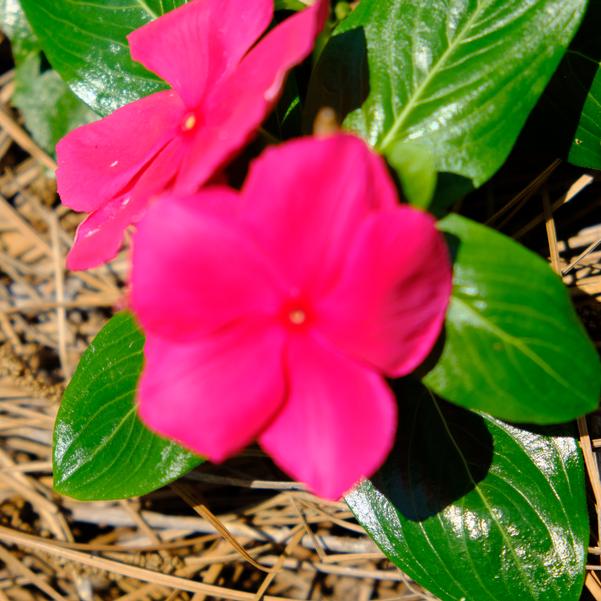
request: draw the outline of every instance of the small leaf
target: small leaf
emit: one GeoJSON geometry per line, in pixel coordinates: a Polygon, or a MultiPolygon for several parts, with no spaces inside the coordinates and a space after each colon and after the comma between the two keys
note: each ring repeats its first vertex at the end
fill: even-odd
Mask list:
{"type": "Polygon", "coordinates": [[[396,445],[385,465],[371,482],[366,481],[347,496],[346,500],[358,520],[390,560],[420,584],[445,601],[578,601],[582,590],[589,533],[583,464],[577,443],[569,429],[538,431],[517,428],[485,415],[479,416],[438,400],[422,388],[405,382],[401,391],[399,432],[396,445]]]}
{"type": "Polygon", "coordinates": [[[410,204],[423,209],[428,208],[435,192],[437,180],[437,173],[434,158],[429,149],[419,144],[408,142],[401,142],[391,145],[386,157],[390,165],[394,168],[400,181],[405,198],[410,204]]]}
{"type": "Polygon", "coordinates": [[[298,11],[303,10],[307,5],[299,0],[274,0],[274,8],[277,12],[279,10],[298,11]]]}
{"type": "Polygon", "coordinates": [[[97,336],[83,355],[75,374],[66,391],[56,419],[54,435],[54,487],[59,493],[83,500],[108,500],[142,495],[168,484],[201,463],[202,459],[170,441],[161,438],[148,430],[137,417],[135,402],[136,386],[142,370],[144,337],[130,314],[123,312],[113,317],[97,336]]]}
{"type": "Polygon", "coordinates": [[[99,115],[106,115],[123,105],[166,88],[166,84],[131,59],[126,37],[132,31],[167,12],[185,4],[187,0],[133,0],[126,5],[120,0],[104,0],[100,2],[68,2],[52,0],[21,0],[22,6],[51,64],[79,97],[99,115]]]}
{"type": "Polygon", "coordinates": [[[359,134],[384,154],[399,141],[418,142],[429,148],[435,157],[437,170],[468,177],[478,186],[492,176],[506,159],[527,117],[549,80],[577,29],[586,5],[585,0],[484,0],[479,1],[441,0],[418,2],[411,0],[362,0],[354,11],[337,28],[322,54],[310,85],[306,123],[310,124],[321,106],[332,106],[344,118],[343,127],[359,134]]]}
{"type": "Polygon", "coordinates": [[[485,411],[500,418],[518,422],[557,423],[569,420],[593,410],[597,407],[601,385],[601,367],[597,352],[585,332],[572,306],[567,290],[545,261],[514,241],[484,226],[457,215],[450,215],[439,222],[439,229],[446,233],[454,256],[454,287],[446,321],[441,357],[423,380],[428,387],[445,399],[470,409],[485,411]]]}

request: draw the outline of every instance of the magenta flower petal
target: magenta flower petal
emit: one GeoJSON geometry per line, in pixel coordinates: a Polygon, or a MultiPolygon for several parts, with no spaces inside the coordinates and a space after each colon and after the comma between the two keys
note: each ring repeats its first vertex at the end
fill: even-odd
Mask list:
{"type": "Polygon", "coordinates": [[[270,150],[255,162],[240,194],[216,187],[186,198],[170,195],[154,204],[142,221],[134,238],[132,305],[152,343],[174,354],[172,359],[149,348],[150,357],[144,369],[144,393],[141,397],[145,418],[155,429],[219,460],[255,436],[283,469],[321,495],[336,499],[362,477],[372,475],[392,447],[396,423],[396,404],[384,376],[406,374],[423,361],[439,334],[451,289],[451,268],[445,243],[431,216],[399,203],[383,162],[359,139],[346,134],[321,140],[301,139],[270,150]],[[257,417],[246,430],[231,429],[231,441],[221,434],[207,452],[190,425],[197,411],[200,420],[206,403],[220,404],[224,394],[230,414],[229,393],[216,381],[228,382],[231,370],[244,415],[264,403],[271,418],[258,430],[257,417]],[[272,370],[272,346],[282,360],[280,377],[286,386],[274,385],[271,397],[263,387],[258,395],[256,378],[272,381],[258,369],[263,354],[272,370]],[[261,348],[255,348],[235,337],[251,326],[261,348]],[[191,396],[200,390],[201,401],[179,400],[182,395],[191,396]],[[162,372],[163,365],[172,365],[172,372],[162,372]],[[283,399],[274,410],[273,398],[283,399]],[[251,392],[247,399],[245,377],[251,392]],[[168,413],[175,406],[178,416],[168,413]]]}
{"type": "Polygon", "coordinates": [[[398,202],[394,186],[380,157],[368,149],[364,142],[351,135],[339,135],[321,140],[309,138],[300,139],[266,151],[252,166],[242,194],[246,200],[244,214],[260,246],[275,260],[292,285],[305,290],[322,291],[336,280],[359,226],[371,211],[398,206],[398,202]]]}
{"type": "Polygon", "coordinates": [[[289,398],[275,419],[260,436],[259,442],[280,467],[297,479],[308,484],[312,490],[322,497],[336,499],[346,492],[362,477],[369,477],[382,463],[392,447],[397,423],[395,399],[382,377],[372,370],[344,357],[334,349],[311,337],[294,337],[289,341],[287,354],[289,398]]]}
{"type": "Polygon", "coordinates": [[[128,205],[130,198],[126,196],[111,201],[92,213],[78,226],[73,246],[67,256],[67,268],[71,270],[82,270],[92,268],[115,257],[122,243],[124,230],[130,224],[128,205]]]}
{"type": "Polygon", "coordinates": [[[134,241],[132,265],[132,305],[146,331],[152,334],[180,341],[193,339],[202,334],[210,333],[243,317],[274,314],[281,302],[280,285],[268,261],[242,231],[235,220],[223,218],[233,212],[232,206],[239,203],[238,194],[226,188],[212,188],[188,198],[167,196],[153,206],[139,225],[134,241]]]}
{"type": "Polygon", "coordinates": [[[192,192],[209,177],[214,170],[233,156],[254,134],[258,124],[262,122],[279,97],[287,72],[310,54],[317,36],[323,27],[328,11],[328,1],[318,0],[314,5],[290,17],[272,30],[246,55],[229,78],[224,78],[206,98],[200,111],[198,132],[196,132],[190,153],[178,174],[176,189],[185,192],[192,192]]]}
{"type": "Polygon", "coordinates": [[[67,257],[67,267],[72,270],[81,270],[95,267],[114,258],[118,252],[123,240],[124,233],[128,226],[137,222],[145,212],[149,199],[165,186],[172,177],[172,171],[181,161],[185,148],[179,139],[174,139],[158,155],[161,160],[153,162],[139,177],[128,191],[121,196],[107,202],[88,216],[78,227],[74,243],[67,257]]]}
{"type": "Polygon", "coordinates": [[[283,334],[281,330],[248,323],[243,323],[205,339],[188,344],[178,344],[151,336],[147,338],[145,349],[146,366],[139,387],[138,397],[140,417],[147,426],[161,435],[174,439],[193,451],[215,462],[220,462],[250,443],[274,416],[284,400],[283,353],[283,334]]]}
{"type": "Polygon", "coordinates": [[[179,94],[188,108],[193,109],[200,103],[206,91],[230,74],[248,50],[268,26],[273,16],[273,0],[194,0],[131,33],[128,37],[133,59],[140,62],[170,84],[179,94]]]}
{"type": "Polygon", "coordinates": [[[318,310],[320,332],[339,348],[360,360],[366,361],[390,376],[398,377],[413,371],[428,355],[441,331],[452,287],[452,279],[447,249],[443,236],[436,230],[434,218],[430,215],[407,206],[400,206],[395,209],[372,215],[365,221],[355,242],[347,251],[348,257],[344,273],[335,289],[323,299],[318,310]]]}
{"type": "MultiPolygon", "coordinates": [[[[57,181],[62,202],[77,211],[97,212],[88,225],[94,224],[86,233],[98,231],[103,214],[109,217],[108,230],[96,240],[108,245],[105,250],[79,249],[72,252],[72,265],[94,265],[102,257],[112,257],[115,253],[116,228],[125,229],[124,220],[113,218],[113,209],[137,187],[137,183],[146,171],[152,168],[162,183],[145,189],[149,196],[172,188],[180,194],[191,194],[208,181],[252,136],[279,94],[286,72],[308,55],[327,15],[328,1],[321,0],[277,26],[251,50],[273,16],[273,0],[194,0],[134,32],[129,37],[133,57],[160,75],[173,86],[173,90],[156,94],[120,109],[107,118],[74,131],[61,141],[57,149],[58,164],[57,181]],[[177,160],[169,160],[161,150],[174,141],[185,147],[188,152],[177,160]]],[[[77,244],[93,243],[92,237],[84,237],[85,225],[77,244]]]]}
{"type": "Polygon", "coordinates": [[[105,203],[118,197],[144,167],[172,138],[185,112],[182,102],[174,92],[160,92],[123,107],[104,119],[78,128],[62,139],[57,146],[57,161],[59,166],[56,173],[58,189],[62,202],[74,210],[89,212],[99,209],[105,203]]]}

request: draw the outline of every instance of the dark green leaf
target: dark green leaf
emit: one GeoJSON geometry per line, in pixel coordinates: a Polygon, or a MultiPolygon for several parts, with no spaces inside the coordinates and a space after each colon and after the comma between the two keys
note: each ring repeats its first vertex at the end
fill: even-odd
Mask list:
{"type": "MultiPolygon", "coordinates": [[[[601,69],[597,68],[597,73],[589,90],[585,104],[581,114],[580,120],[568,158],[570,162],[578,166],[601,169],[601,69]]],[[[577,58],[583,61],[591,61],[589,57],[582,55],[577,58]]]]}
{"type": "Polygon", "coordinates": [[[347,501],[359,521],[391,561],[444,601],[577,601],[582,588],[589,532],[586,506],[584,470],[577,442],[567,430],[539,431],[520,429],[487,416],[479,416],[436,399],[427,392],[405,384],[401,392],[399,433],[396,446],[385,465],[371,482],[365,482],[347,497],[347,501]]]}
{"type": "Polygon", "coordinates": [[[314,114],[322,105],[333,106],[344,118],[344,126],[360,135],[386,155],[398,141],[419,142],[430,149],[435,157],[438,170],[466,176],[479,186],[498,169],[507,157],[527,117],[554,71],[577,28],[585,8],[586,0],[434,0],[430,2],[416,2],[412,0],[362,0],[352,14],[338,27],[321,56],[310,86],[307,123],[312,123],[314,114]]]}
{"type": "Polygon", "coordinates": [[[157,17],[186,3],[186,0],[104,0],[100,2],[41,0],[20,0],[25,12],[50,62],[75,93],[98,114],[106,115],[123,105],[165,88],[165,84],[142,66],[131,59],[126,37],[130,32],[157,17]]]}
{"type": "Polygon", "coordinates": [[[585,20],[569,50],[562,64],[561,75],[561,87],[557,86],[563,97],[567,96],[579,103],[580,117],[569,154],[569,161],[578,166],[601,169],[601,40],[599,34],[601,19],[601,0],[590,0],[585,20]]]}
{"type": "Polygon", "coordinates": [[[450,215],[439,223],[439,228],[446,233],[454,256],[454,288],[446,322],[442,353],[434,367],[424,378],[424,383],[442,397],[457,404],[516,422],[555,423],[566,421],[595,409],[598,403],[601,384],[601,368],[597,352],[585,332],[571,304],[567,290],[545,261],[512,240],[484,226],[457,215],[450,215]]]}
{"type": "Polygon", "coordinates": [[[95,500],[125,498],[145,494],[171,482],[201,463],[202,459],[177,445],[150,432],[138,419],[134,402],[137,383],[142,370],[144,337],[129,313],[116,314],[97,336],[84,354],[70,384],[67,388],[56,420],[54,436],[54,485],[57,492],[83,500],[95,500]]]}

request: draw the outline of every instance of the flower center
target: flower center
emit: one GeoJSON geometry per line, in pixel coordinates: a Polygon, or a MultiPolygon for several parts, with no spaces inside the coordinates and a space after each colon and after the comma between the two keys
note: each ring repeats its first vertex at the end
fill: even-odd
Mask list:
{"type": "Polygon", "coordinates": [[[284,302],[283,306],[281,307],[280,318],[284,325],[290,330],[298,331],[303,330],[312,324],[312,314],[310,306],[303,299],[292,298],[284,302]]]}
{"type": "Polygon", "coordinates": [[[190,132],[196,127],[198,123],[198,119],[195,113],[186,114],[182,123],[182,131],[186,132],[190,132]]]}
{"type": "Polygon", "coordinates": [[[301,309],[291,310],[288,316],[290,323],[297,326],[306,322],[307,316],[304,310],[301,309]]]}

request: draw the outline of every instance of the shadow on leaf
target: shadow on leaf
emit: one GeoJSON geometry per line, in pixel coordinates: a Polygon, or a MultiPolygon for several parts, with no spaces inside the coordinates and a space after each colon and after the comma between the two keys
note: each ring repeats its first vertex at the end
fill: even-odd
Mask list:
{"type": "Polygon", "coordinates": [[[311,79],[308,93],[304,124],[305,131],[311,132],[315,118],[320,109],[324,107],[329,107],[335,110],[341,123],[349,113],[363,105],[370,93],[369,72],[367,56],[367,41],[363,27],[359,27],[334,36],[330,39],[321,56],[311,79]]]}
{"type": "Polygon", "coordinates": [[[399,402],[399,424],[396,443],[385,464],[372,479],[373,485],[409,520],[422,521],[437,514],[444,508],[467,494],[487,475],[493,456],[493,441],[484,421],[479,415],[447,403],[435,397],[420,383],[407,379],[403,379],[393,383],[399,402]]]}
{"type": "Polygon", "coordinates": [[[514,155],[532,154],[534,147],[548,158],[567,157],[573,142],[592,83],[599,70],[599,62],[601,58],[601,38],[598,34],[599,24],[601,17],[601,0],[592,0],[589,4],[580,28],[539,102],[529,119],[518,140],[514,155]]]}

